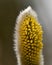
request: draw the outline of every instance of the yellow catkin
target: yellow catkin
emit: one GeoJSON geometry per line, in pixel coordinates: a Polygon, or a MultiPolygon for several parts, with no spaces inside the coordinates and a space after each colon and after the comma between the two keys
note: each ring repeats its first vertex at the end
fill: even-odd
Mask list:
{"type": "Polygon", "coordinates": [[[19,39],[20,45],[19,47],[20,51],[21,59],[22,65],[39,65],[40,57],[40,50],[41,50],[43,46],[42,41],[42,35],[43,31],[42,33],[42,28],[40,24],[37,22],[36,18],[34,18],[34,17],[30,15],[26,15],[24,18],[23,22],[22,20],[21,22],[19,30],[20,38],[19,36],[20,41],[19,39]]]}

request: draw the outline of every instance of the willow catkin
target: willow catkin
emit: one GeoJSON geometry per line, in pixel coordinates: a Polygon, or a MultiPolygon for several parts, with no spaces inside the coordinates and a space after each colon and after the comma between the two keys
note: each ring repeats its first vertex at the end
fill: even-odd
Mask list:
{"type": "Polygon", "coordinates": [[[19,18],[15,21],[17,22],[16,25],[15,37],[14,35],[15,41],[14,39],[15,43],[15,50],[17,58],[18,65],[44,65],[43,60],[42,50],[43,46],[42,40],[43,34],[42,27],[39,22],[38,22],[36,13],[33,11],[31,7],[29,7],[26,9],[21,13],[20,14],[18,17],[19,18]]]}

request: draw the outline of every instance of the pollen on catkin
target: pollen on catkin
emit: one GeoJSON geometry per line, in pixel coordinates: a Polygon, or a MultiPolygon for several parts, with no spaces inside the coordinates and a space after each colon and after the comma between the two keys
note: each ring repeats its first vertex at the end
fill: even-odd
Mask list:
{"type": "Polygon", "coordinates": [[[33,11],[31,7],[29,7],[26,9],[21,13],[20,14],[16,22],[17,22],[16,25],[15,38],[14,42],[15,40],[15,47],[14,45],[17,59],[17,63],[19,63],[16,65],[44,65],[42,52],[43,44],[42,42],[43,36],[42,26],[40,24],[37,19],[36,12],[35,14],[34,9],[33,11]]]}
{"type": "Polygon", "coordinates": [[[21,43],[19,49],[20,47],[20,51],[21,57],[22,65],[39,65],[40,55],[39,56],[40,52],[40,48],[41,50],[43,46],[42,41],[42,31],[43,33],[42,28],[41,26],[34,17],[28,14],[28,15],[25,16],[24,19],[20,25],[19,29],[19,33],[20,37],[18,38],[20,38],[19,42],[21,43]]]}

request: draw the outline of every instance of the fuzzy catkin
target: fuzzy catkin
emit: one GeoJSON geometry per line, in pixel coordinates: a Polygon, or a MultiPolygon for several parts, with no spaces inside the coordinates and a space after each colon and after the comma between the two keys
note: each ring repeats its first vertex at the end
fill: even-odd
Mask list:
{"type": "Polygon", "coordinates": [[[23,11],[22,10],[22,14],[21,12],[17,19],[16,24],[14,38],[15,38],[14,43],[15,41],[14,48],[16,54],[17,60],[18,65],[44,65],[43,57],[42,53],[43,45],[42,41],[43,37],[43,32],[42,27],[38,21],[37,18],[37,16],[34,10],[30,7],[29,7],[23,11]]]}

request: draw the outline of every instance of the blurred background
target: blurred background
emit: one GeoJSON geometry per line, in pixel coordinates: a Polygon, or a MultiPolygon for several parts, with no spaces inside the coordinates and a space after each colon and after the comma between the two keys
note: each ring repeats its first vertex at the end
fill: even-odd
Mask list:
{"type": "Polygon", "coordinates": [[[29,5],[37,12],[39,21],[43,28],[44,33],[43,36],[44,50],[43,48],[44,59],[45,65],[52,65],[52,0],[0,0],[0,65],[17,65],[17,61],[16,58],[13,48],[13,43],[14,45],[13,38],[14,30],[16,19],[16,18],[21,10],[23,10],[29,6],[29,5]]]}

